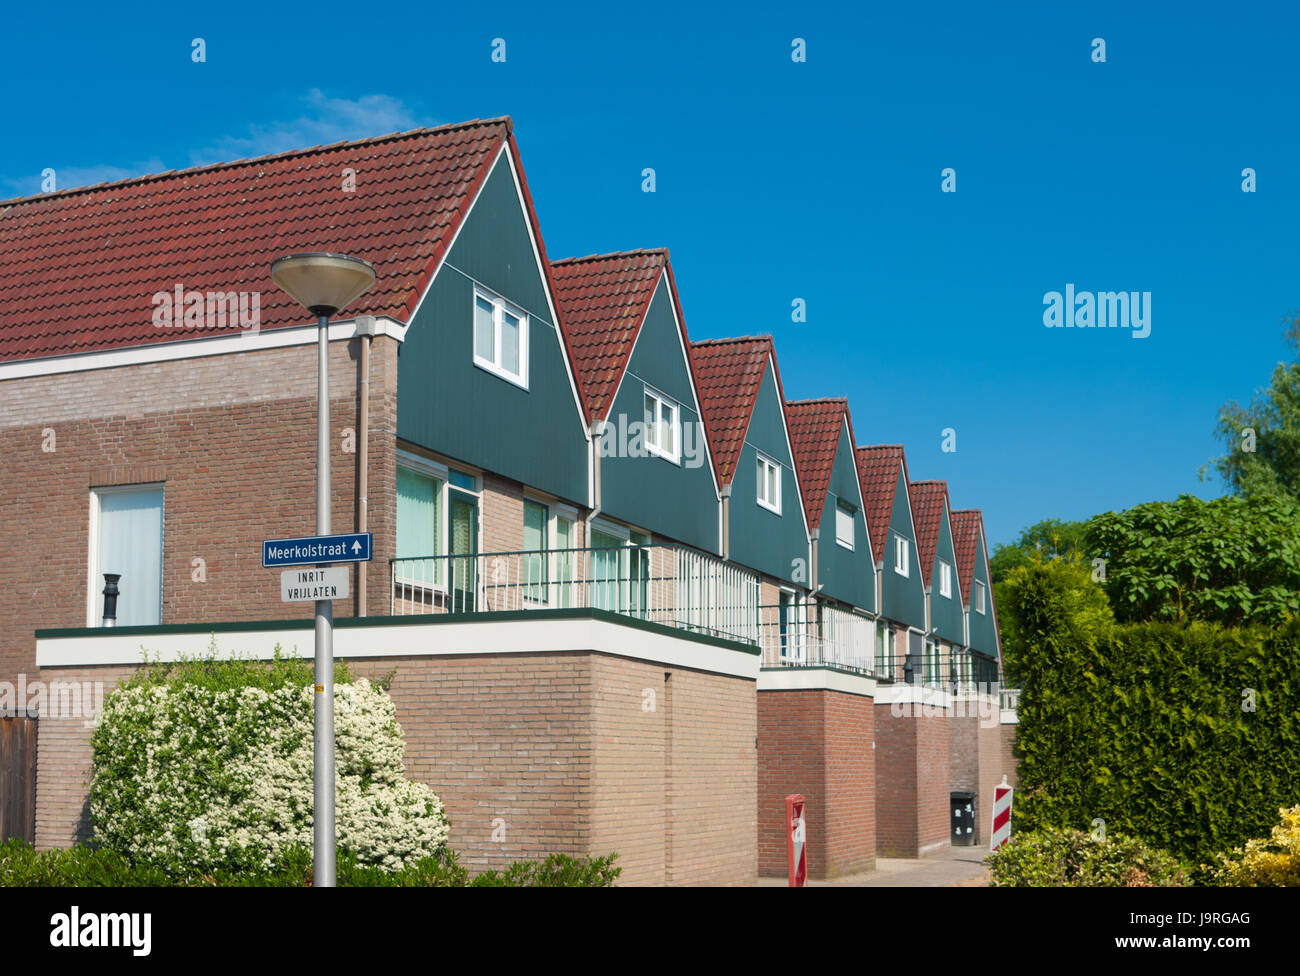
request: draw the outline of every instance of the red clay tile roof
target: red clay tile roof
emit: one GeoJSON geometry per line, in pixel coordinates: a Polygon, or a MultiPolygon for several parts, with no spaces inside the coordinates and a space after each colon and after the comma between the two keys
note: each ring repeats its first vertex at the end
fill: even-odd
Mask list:
{"type": "Polygon", "coordinates": [[[973,590],[973,577],[978,549],[979,538],[982,528],[982,512],[976,509],[950,511],[954,544],[958,572],[963,594],[968,604],[973,590]]]}
{"type": "Polygon", "coordinates": [[[568,335],[572,359],[582,387],[590,420],[606,419],[661,274],[668,265],[667,249],[648,249],[551,261],[551,276],[558,313],[568,335]]]}
{"type": "Polygon", "coordinates": [[[894,502],[900,465],[902,466],[905,482],[907,477],[906,459],[902,445],[857,446],[855,454],[866,507],[866,516],[874,554],[877,559],[883,559],[894,502]]]}
{"type": "Polygon", "coordinates": [[[923,584],[929,587],[941,526],[943,513],[949,502],[946,481],[922,481],[909,484],[909,492],[917,538],[918,561],[921,565],[923,584]]]}
{"type": "MultiPolygon", "coordinates": [[[[707,434],[718,479],[721,485],[729,484],[734,476],[757,396],[770,358],[775,368],[774,344],[770,336],[694,341],[689,347],[707,434]]],[[[778,373],[776,390],[783,400],[778,373]]]]}
{"type": "MultiPolygon", "coordinates": [[[[345,312],[349,315],[380,314],[406,322],[502,145],[508,143],[519,165],[510,119],[500,117],[163,174],[0,203],[0,362],[196,338],[195,331],[156,327],[151,296],[181,284],[189,291],[261,292],[261,330],[306,324],[310,315],[272,282],[268,268],[275,258],[300,251],[331,251],[360,256],[376,265],[377,283],[345,312]],[[355,191],[342,191],[343,169],[355,171],[355,191]]],[[[542,240],[525,183],[524,192],[539,244],[542,240]]],[[[201,332],[201,336],[238,331],[237,327],[201,332]]]]}
{"type": "Polygon", "coordinates": [[[847,398],[826,398],[821,399],[787,402],[785,408],[797,471],[810,529],[817,529],[824,507],[842,426],[847,419],[849,425],[849,437],[852,444],[853,434],[847,398]]]}

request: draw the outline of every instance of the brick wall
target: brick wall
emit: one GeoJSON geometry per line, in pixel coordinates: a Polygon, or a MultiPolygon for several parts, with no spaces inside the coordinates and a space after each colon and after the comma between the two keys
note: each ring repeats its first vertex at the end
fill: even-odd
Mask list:
{"type": "Polygon", "coordinates": [[[788,872],[784,797],[795,792],[805,797],[806,849],[809,877],[824,878],[871,869],[875,858],[875,760],[872,749],[875,719],[871,698],[825,689],[763,691],[758,694],[759,762],[759,874],[766,876],[785,876],[788,872]]]}
{"type": "MultiPolygon", "coordinates": [[[[620,853],[621,884],[751,884],[756,873],[755,824],[756,769],[754,681],[581,651],[558,654],[514,654],[366,659],[351,662],[353,673],[371,677],[396,669],[390,689],[405,736],[407,774],[430,785],[442,798],[452,823],[450,842],[468,868],[478,871],[558,851],[575,855],[620,853]]],[[[91,765],[89,730],[82,719],[42,719],[38,745],[37,845],[65,846],[89,836],[86,801],[91,765]]],[[[133,668],[45,669],[62,680],[102,680],[110,688],[133,668]]]]}
{"type": "MultiPolygon", "coordinates": [[[[35,628],[86,626],[90,488],[151,482],[164,483],[162,622],[295,617],[311,610],[286,608],[280,601],[277,574],[259,565],[262,539],[315,533],[316,349],[305,346],[0,382],[0,522],[21,527],[34,544],[30,553],[7,547],[0,564],[0,681],[34,673],[35,628]]],[[[372,343],[370,398],[370,528],[375,534],[375,560],[368,566],[370,612],[388,613],[387,564],[395,541],[394,460],[396,341],[382,336],[372,343]]],[[[358,426],[359,340],[330,345],[333,529],[340,532],[355,528],[358,454],[344,451],[343,430],[358,426]]],[[[355,613],[353,602],[335,607],[339,615],[355,613]]]]}
{"type": "Polygon", "coordinates": [[[668,884],[751,885],[756,878],[757,752],[756,688],[754,682],[675,667],[667,682],[668,764],[667,857],[666,880],[668,884]]]}
{"type": "Polygon", "coordinates": [[[910,714],[896,716],[893,711],[897,706],[882,703],[875,706],[877,854],[881,856],[914,857],[950,845],[950,719],[945,709],[931,708],[928,715],[917,706],[910,706],[910,714]]]}

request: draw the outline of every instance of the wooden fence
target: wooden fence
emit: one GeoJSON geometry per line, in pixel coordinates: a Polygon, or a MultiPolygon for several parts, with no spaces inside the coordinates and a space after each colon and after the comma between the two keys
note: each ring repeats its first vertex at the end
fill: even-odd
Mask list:
{"type": "Polygon", "coordinates": [[[0,842],[13,838],[22,839],[32,844],[35,840],[35,798],[37,721],[32,717],[0,717],[0,842]]]}

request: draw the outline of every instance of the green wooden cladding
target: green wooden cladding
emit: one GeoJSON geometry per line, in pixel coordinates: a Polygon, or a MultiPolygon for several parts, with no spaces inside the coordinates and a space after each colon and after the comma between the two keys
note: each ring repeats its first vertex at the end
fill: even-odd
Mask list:
{"type": "Polygon", "coordinates": [[[621,430],[644,420],[644,395],[647,386],[677,403],[680,409],[681,463],[676,464],[656,455],[603,456],[601,460],[601,506],[605,515],[715,554],[719,547],[719,503],[704,431],[682,342],[674,317],[671,292],[662,277],[650,304],[607,420],[621,430]]]}
{"type": "Polygon", "coordinates": [[[972,594],[964,594],[964,598],[970,605],[968,628],[969,628],[969,646],[992,657],[998,657],[998,648],[996,628],[992,605],[993,595],[992,588],[989,584],[987,569],[987,557],[983,532],[979,534],[973,574],[974,581],[982,583],[984,587],[984,613],[977,613],[972,600],[972,594]]]}
{"type": "Polygon", "coordinates": [[[882,562],[882,598],[881,615],[890,620],[921,629],[925,627],[925,609],[924,590],[910,512],[908,486],[900,464],[898,474],[885,553],[876,555],[882,562]],[[904,577],[895,571],[895,539],[901,536],[909,542],[911,554],[908,576],[904,577]]]}
{"type": "Polygon", "coordinates": [[[842,425],[820,523],[817,582],[823,595],[875,613],[875,574],[861,499],[853,444],[849,438],[847,423],[842,425]],[[841,502],[853,509],[854,517],[853,549],[849,549],[836,541],[837,507],[841,502]]]}
{"type": "Polygon", "coordinates": [[[497,161],[418,312],[399,351],[397,433],[401,439],[581,504],[588,501],[588,450],[584,424],[567,370],[563,347],[555,325],[510,167],[504,156],[497,161]],[[527,391],[473,364],[473,294],[476,281],[529,313],[529,381],[527,391]]]}
{"type": "Polygon", "coordinates": [[[961,644],[965,642],[962,598],[965,594],[961,594],[949,515],[946,506],[942,512],[941,523],[930,578],[930,628],[935,629],[938,638],[952,643],[961,644]],[[951,579],[951,597],[943,597],[940,588],[940,559],[950,566],[951,579]]]}
{"type": "Polygon", "coordinates": [[[755,402],[733,479],[729,513],[730,557],[734,562],[791,583],[806,587],[810,581],[808,532],[800,506],[799,490],[784,425],[783,409],[770,359],[755,402]],[[757,457],[760,452],[781,467],[781,511],[779,515],[759,505],[757,499],[757,457]]]}

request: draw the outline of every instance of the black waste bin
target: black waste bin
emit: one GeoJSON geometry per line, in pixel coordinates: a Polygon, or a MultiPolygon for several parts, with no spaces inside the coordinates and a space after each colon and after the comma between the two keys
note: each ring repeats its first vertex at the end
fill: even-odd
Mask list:
{"type": "Polygon", "coordinates": [[[976,820],[976,793],[968,791],[953,791],[950,795],[951,821],[951,842],[953,846],[972,846],[977,841],[976,820]]]}

